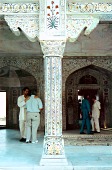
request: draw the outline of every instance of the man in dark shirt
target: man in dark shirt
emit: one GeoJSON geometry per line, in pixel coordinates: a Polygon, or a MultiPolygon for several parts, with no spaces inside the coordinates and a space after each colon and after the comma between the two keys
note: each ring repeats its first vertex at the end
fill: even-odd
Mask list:
{"type": "Polygon", "coordinates": [[[82,123],[80,131],[80,134],[85,134],[84,131],[84,127],[86,123],[87,130],[87,134],[93,134],[91,131],[90,116],[90,104],[87,98],[89,97],[86,95],[84,95],[84,100],[83,98],[81,107],[82,115],[82,123]]]}

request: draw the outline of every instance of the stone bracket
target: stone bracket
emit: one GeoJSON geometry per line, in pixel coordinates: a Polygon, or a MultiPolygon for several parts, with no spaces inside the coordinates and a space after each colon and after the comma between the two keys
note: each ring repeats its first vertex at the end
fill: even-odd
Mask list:
{"type": "Polygon", "coordinates": [[[85,17],[81,18],[75,18],[71,17],[67,18],[67,30],[66,28],[67,34],[67,39],[72,42],[77,40],[77,39],[82,31],[85,30],[85,34],[84,32],[85,35],[89,35],[97,26],[99,22],[99,19],[95,18],[88,16],[90,17],[83,18],[85,17]]]}
{"type": "Polygon", "coordinates": [[[38,39],[39,30],[39,26],[38,15],[29,15],[31,16],[27,15],[22,16],[20,15],[5,15],[4,18],[7,23],[12,31],[12,33],[13,31],[15,35],[18,36],[20,35],[20,31],[19,28],[20,28],[29,40],[33,42],[36,41],[37,37],[38,39]]]}

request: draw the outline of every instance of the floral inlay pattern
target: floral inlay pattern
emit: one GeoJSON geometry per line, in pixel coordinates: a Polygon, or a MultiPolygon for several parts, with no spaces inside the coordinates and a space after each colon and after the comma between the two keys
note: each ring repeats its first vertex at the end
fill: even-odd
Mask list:
{"type": "Polygon", "coordinates": [[[47,8],[47,25],[48,29],[54,29],[52,28],[57,29],[58,29],[59,21],[59,7],[56,3],[56,6],[54,1],[51,1],[51,5],[48,5],[47,8]]]}
{"type": "Polygon", "coordinates": [[[45,137],[44,153],[47,155],[63,155],[64,153],[64,142],[62,138],[60,137],[50,138],[52,137],[47,137],[46,139],[45,137]]]}

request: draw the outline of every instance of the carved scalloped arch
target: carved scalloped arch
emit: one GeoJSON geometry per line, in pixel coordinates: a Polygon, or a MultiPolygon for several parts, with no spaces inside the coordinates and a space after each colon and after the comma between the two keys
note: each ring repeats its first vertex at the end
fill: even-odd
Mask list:
{"type": "Polygon", "coordinates": [[[35,71],[32,71],[33,66],[32,68],[27,66],[31,65],[27,63],[29,62],[25,63],[26,59],[25,62],[22,58],[22,61],[18,60],[12,60],[14,61],[8,60],[3,60],[5,59],[1,60],[0,61],[0,68],[2,68],[6,66],[10,66],[19,68],[26,71],[27,72],[29,72],[36,80],[38,78],[36,69],[35,71]]]}
{"type": "Polygon", "coordinates": [[[64,60],[63,65],[63,84],[65,87],[65,83],[69,75],[73,73],[73,72],[78,70],[84,67],[86,67],[90,65],[93,65],[98,67],[103,68],[109,71],[112,71],[112,57],[111,60],[108,56],[106,60],[105,57],[103,60],[101,56],[98,60],[97,57],[94,59],[90,59],[89,56],[87,60],[87,58],[83,59],[84,58],[78,59],[73,60],[75,59],[69,59],[65,62],[64,60]],[[68,66],[66,67],[65,66],[66,64],[68,66]],[[67,68],[68,68],[68,70],[66,69],[67,68]]]}

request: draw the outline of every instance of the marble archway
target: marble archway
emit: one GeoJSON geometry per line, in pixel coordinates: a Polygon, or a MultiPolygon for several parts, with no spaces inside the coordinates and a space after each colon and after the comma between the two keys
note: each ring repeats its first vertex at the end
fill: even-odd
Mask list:
{"type": "Polygon", "coordinates": [[[42,99],[43,101],[44,99],[44,85],[43,81],[44,79],[43,66],[44,68],[43,62],[43,58],[39,57],[40,58],[31,58],[30,56],[30,58],[22,54],[21,57],[16,57],[18,56],[14,54],[14,55],[9,56],[8,58],[6,57],[0,57],[0,68],[11,66],[9,67],[15,67],[25,71],[26,72],[27,72],[33,76],[36,80],[37,88],[42,99]]]}
{"type": "Polygon", "coordinates": [[[106,121],[108,127],[112,126],[111,125],[111,113],[110,113],[112,109],[111,106],[111,94],[112,88],[111,79],[112,81],[111,71],[109,71],[100,67],[95,66],[93,65],[89,65],[89,66],[79,69],[68,76],[67,81],[66,79],[65,94],[66,98],[65,103],[66,109],[65,107],[66,113],[66,121],[65,119],[66,125],[66,129],[71,127],[72,129],[77,128],[78,128],[78,96],[78,90],[86,89],[91,90],[93,89],[95,93],[95,89],[97,94],[99,97],[100,102],[101,100],[102,106],[101,125],[103,128],[104,126],[104,122],[106,121]],[[79,84],[79,82],[80,78],[87,74],[89,74],[93,76],[97,79],[97,84],[79,84]],[[68,118],[67,114],[68,108],[67,100],[71,95],[72,103],[70,104],[69,111],[69,112],[73,112],[71,113],[71,117],[69,121],[72,120],[71,125],[68,127],[67,128],[68,124],[67,120],[68,118]],[[104,111],[106,110],[105,106],[106,106],[105,100],[108,99],[108,111],[104,111]]]}
{"type": "Polygon", "coordinates": [[[17,100],[18,96],[22,94],[22,91],[23,87],[27,86],[28,87],[32,90],[37,89],[37,83],[35,78],[28,72],[24,70],[17,67],[10,66],[7,66],[0,68],[0,91],[5,91],[6,93],[6,127],[9,128],[18,128],[18,118],[19,108],[17,106],[17,100]]]}

